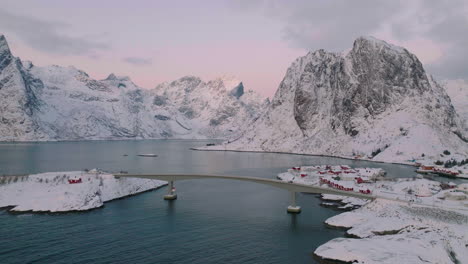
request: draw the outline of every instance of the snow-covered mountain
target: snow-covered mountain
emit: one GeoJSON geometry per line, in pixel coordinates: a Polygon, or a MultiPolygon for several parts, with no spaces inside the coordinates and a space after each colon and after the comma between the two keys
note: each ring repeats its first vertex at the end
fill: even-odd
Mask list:
{"type": "Polygon", "coordinates": [[[335,53],[318,50],[296,60],[288,70],[265,114],[254,123],[239,140],[213,148],[240,150],[273,151],[372,158],[374,160],[400,162],[416,159],[437,159],[444,150],[450,150],[453,157],[466,157],[468,153],[468,133],[443,87],[437,83],[427,74],[418,58],[404,49],[370,37],[360,37],[355,41],[352,49],[346,53],[335,53]]]}
{"type": "MultiPolygon", "coordinates": [[[[252,122],[259,114],[263,99],[252,92],[243,93],[243,87],[231,93],[217,93],[205,92],[198,95],[196,100],[185,100],[192,97],[184,94],[191,94],[192,83],[179,80],[158,87],[168,87],[167,97],[159,93],[160,89],[150,90],[142,89],[134,84],[128,77],[119,77],[112,74],[104,80],[94,80],[86,73],[73,67],[48,66],[38,67],[29,62],[24,62],[12,55],[4,36],[0,35],[0,141],[86,140],[92,139],[175,138],[208,138],[236,136],[241,124],[252,122]],[[193,109],[193,116],[188,112],[193,109]]],[[[232,80],[217,79],[209,82],[204,86],[223,91],[230,89],[233,84],[232,80]]],[[[240,82],[236,84],[242,86],[240,82]]]]}
{"type": "Polygon", "coordinates": [[[3,35],[0,35],[0,128],[0,135],[3,140],[26,140],[36,138],[43,138],[46,136],[41,130],[34,117],[39,109],[41,102],[36,95],[37,92],[43,90],[43,83],[27,72],[18,58],[13,57],[3,35]]]}
{"type": "Polygon", "coordinates": [[[458,80],[446,80],[442,82],[442,83],[446,90],[448,95],[449,95],[453,105],[464,123],[466,129],[468,126],[468,80],[456,79],[458,80]]]}
{"type": "Polygon", "coordinates": [[[257,94],[249,89],[246,93],[242,82],[232,77],[222,77],[208,82],[204,82],[199,78],[192,76],[186,76],[172,82],[158,85],[153,91],[156,94],[154,103],[160,105],[172,103],[184,117],[191,121],[190,129],[194,128],[204,135],[211,137],[233,137],[238,128],[245,127],[259,116],[259,113],[269,105],[268,99],[264,100],[257,94]]]}

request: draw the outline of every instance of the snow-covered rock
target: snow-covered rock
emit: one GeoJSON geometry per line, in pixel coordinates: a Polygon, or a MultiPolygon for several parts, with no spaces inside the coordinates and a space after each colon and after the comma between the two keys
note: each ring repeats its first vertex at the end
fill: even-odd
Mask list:
{"type": "Polygon", "coordinates": [[[42,104],[41,100],[38,98],[37,93],[41,92],[44,88],[43,82],[34,77],[27,71],[18,58],[13,57],[4,36],[0,34],[0,138],[3,140],[27,140],[47,138],[47,135],[43,133],[38,124],[35,117],[39,110],[39,108],[42,104]]]}
{"type": "Polygon", "coordinates": [[[405,49],[371,37],[360,37],[355,41],[352,49],[346,53],[333,53],[322,50],[311,52],[293,62],[280,85],[268,109],[246,132],[239,140],[210,148],[233,150],[287,152],[367,158],[378,161],[397,162],[408,162],[408,160],[437,160],[444,150],[450,150],[453,158],[460,160],[468,155],[468,133],[443,87],[436,82],[427,74],[418,58],[405,49]]]}
{"type": "Polygon", "coordinates": [[[449,211],[442,208],[430,208],[404,205],[396,202],[377,200],[358,209],[335,216],[326,221],[326,225],[342,228],[346,228],[349,235],[357,238],[340,238],[334,239],[322,245],[315,250],[314,254],[322,259],[350,263],[468,263],[468,252],[466,246],[468,242],[468,215],[464,212],[449,211]]]}
{"type": "Polygon", "coordinates": [[[167,182],[155,180],[131,178],[115,178],[112,174],[101,173],[81,172],[54,172],[23,176],[6,176],[0,177],[0,207],[11,207],[11,211],[22,212],[20,211],[50,212],[82,211],[97,208],[103,206],[104,202],[158,188],[167,182]],[[68,180],[80,180],[80,183],[74,183],[70,184],[68,180]]]}
{"type": "Polygon", "coordinates": [[[4,36],[0,34],[0,141],[22,141],[116,139],[165,138],[207,138],[236,136],[242,127],[257,118],[265,102],[260,96],[251,91],[245,93],[242,83],[233,79],[218,79],[205,83],[195,77],[185,77],[171,83],[159,85],[157,89],[151,90],[142,89],[136,85],[127,77],[122,77],[111,74],[104,80],[95,80],[84,72],[73,67],[49,66],[39,67],[30,62],[23,62],[12,55],[4,36]]]}

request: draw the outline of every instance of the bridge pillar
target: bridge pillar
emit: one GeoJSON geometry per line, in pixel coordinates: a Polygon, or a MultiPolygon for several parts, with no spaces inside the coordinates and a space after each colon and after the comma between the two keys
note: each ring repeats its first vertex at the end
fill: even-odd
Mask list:
{"type": "Polygon", "coordinates": [[[169,181],[168,192],[165,196],[164,194],[164,200],[173,200],[177,199],[177,193],[176,195],[173,181],[169,181]]]}
{"type": "Polygon", "coordinates": [[[301,207],[296,205],[296,192],[292,191],[290,193],[291,204],[287,207],[287,212],[290,213],[294,213],[294,214],[302,212],[301,211],[301,207]]]}

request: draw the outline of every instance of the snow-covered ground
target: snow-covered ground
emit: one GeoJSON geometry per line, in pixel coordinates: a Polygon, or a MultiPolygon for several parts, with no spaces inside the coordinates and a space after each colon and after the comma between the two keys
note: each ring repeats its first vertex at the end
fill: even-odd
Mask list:
{"type": "Polygon", "coordinates": [[[346,212],[331,218],[326,221],[327,226],[346,228],[348,233],[352,238],[336,238],[322,245],[315,250],[314,254],[324,260],[337,260],[352,263],[446,263],[468,263],[468,215],[462,211],[458,212],[441,208],[431,208],[405,205],[397,202],[379,199],[351,212],[346,212]]]}
{"type": "MultiPolygon", "coordinates": [[[[377,199],[371,202],[349,197],[333,195],[322,195],[323,206],[334,206],[344,210],[356,209],[330,218],[325,222],[327,226],[347,229],[347,235],[352,238],[340,238],[334,239],[317,248],[314,254],[321,260],[340,261],[350,263],[468,263],[468,184],[464,184],[445,186],[438,182],[420,178],[411,178],[387,180],[380,175],[374,180],[359,183],[350,176],[342,176],[335,174],[341,166],[332,166],[328,173],[320,174],[323,170],[314,170],[314,165],[290,170],[277,176],[281,179],[304,184],[317,185],[322,187],[337,188],[323,181],[325,179],[347,188],[362,189],[369,189],[377,199]]],[[[365,178],[359,171],[367,173],[371,177],[377,173],[370,173],[369,169],[355,169],[351,168],[346,171],[356,171],[355,177],[365,178]]]]}
{"type": "Polygon", "coordinates": [[[0,207],[13,207],[9,210],[19,212],[23,211],[48,212],[83,211],[92,209],[102,207],[105,202],[154,189],[167,184],[163,181],[146,179],[126,178],[117,178],[110,174],[93,171],[88,172],[75,171],[70,172],[52,172],[23,176],[6,176],[0,177],[0,207]],[[68,180],[77,180],[81,178],[81,183],[70,184],[68,180]]]}

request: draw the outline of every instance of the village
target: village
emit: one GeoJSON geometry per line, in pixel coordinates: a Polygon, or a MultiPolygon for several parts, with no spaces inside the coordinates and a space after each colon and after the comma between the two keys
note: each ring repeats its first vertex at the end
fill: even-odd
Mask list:
{"type": "Polygon", "coordinates": [[[417,173],[424,174],[431,174],[452,178],[463,178],[468,179],[468,173],[461,168],[457,170],[453,168],[445,168],[440,166],[428,165],[421,165],[416,171],[417,173]]]}
{"type": "MultiPolygon", "coordinates": [[[[455,209],[468,209],[468,183],[463,183],[457,184],[452,182],[444,183],[424,178],[424,176],[419,174],[411,178],[395,178],[385,177],[386,173],[382,168],[354,168],[344,165],[333,166],[329,165],[318,165],[316,166],[309,166],[293,167],[284,173],[280,173],[277,177],[284,181],[331,188],[351,192],[355,192],[366,194],[385,199],[418,204],[436,207],[443,206],[444,208],[451,207],[455,209]]],[[[353,201],[350,205],[357,206],[363,205],[363,201],[359,199],[330,195],[322,195],[323,200],[344,200],[353,201]]]]}
{"type": "Polygon", "coordinates": [[[280,180],[291,182],[362,193],[374,197],[373,201],[338,195],[324,194],[320,196],[322,206],[335,208],[341,211],[346,211],[328,219],[324,223],[327,227],[346,230],[346,237],[333,239],[317,248],[312,255],[321,263],[333,263],[337,261],[341,263],[392,263],[390,255],[386,254],[389,246],[398,250],[399,263],[419,263],[418,256],[425,256],[425,263],[450,263],[454,259],[454,263],[467,263],[468,257],[466,250],[466,246],[468,242],[467,232],[468,214],[468,183],[441,182],[427,179],[420,174],[410,178],[398,178],[386,177],[386,172],[379,168],[353,168],[343,165],[337,166],[322,165],[294,167],[277,176],[280,180]]]}

